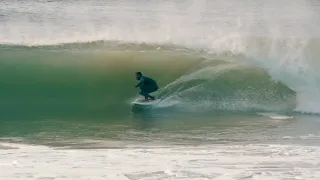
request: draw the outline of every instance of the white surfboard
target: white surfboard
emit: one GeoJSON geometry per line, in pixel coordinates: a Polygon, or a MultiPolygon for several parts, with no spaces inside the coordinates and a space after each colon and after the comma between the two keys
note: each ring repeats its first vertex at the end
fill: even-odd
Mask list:
{"type": "Polygon", "coordinates": [[[288,116],[282,115],[275,113],[256,113],[259,115],[265,116],[271,118],[269,119],[280,120],[292,119],[295,117],[291,116],[288,116]]]}
{"type": "Polygon", "coordinates": [[[133,102],[132,103],[132,104],[137,105],[146,106],[150,106],[158,104],[161,100],[162,99],[158,99],[152,100],[144,101],[144,99],[138,99],[133,102]]]}

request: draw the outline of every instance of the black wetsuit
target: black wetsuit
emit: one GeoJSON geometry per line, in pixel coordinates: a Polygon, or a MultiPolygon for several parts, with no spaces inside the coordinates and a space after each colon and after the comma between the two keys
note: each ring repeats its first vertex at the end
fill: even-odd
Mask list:
{"type": "Polygon", "coordinates": [[[145,97],[145,99],[152,98],[150,99],[154,99],[154,97],[148,94],[154,92],[158,90],[158,86],[156,82],[153,79],[143,76],[140,78],[140,82],[137,86],[136,84],[136,87],[140,87],[141,91],[140,92],[141,95],[145,97]]]}

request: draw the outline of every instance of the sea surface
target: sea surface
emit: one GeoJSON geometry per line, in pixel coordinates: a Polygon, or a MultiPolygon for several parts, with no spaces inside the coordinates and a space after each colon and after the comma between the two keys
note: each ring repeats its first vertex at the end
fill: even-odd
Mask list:
{"type": "Polygon", "coordinates": [[[9,180],[159,180],[320,180],[320,0],[314,0],[184,0],[146,0],[0,0],[0,180],[9,180]],[[138,98],[138,90],[132,87],[137,84],[134,74],[138,71],[156,80],[161,89],[154,94],[163,101],[152,107],[133,106],[132,102],[138,98]]]}

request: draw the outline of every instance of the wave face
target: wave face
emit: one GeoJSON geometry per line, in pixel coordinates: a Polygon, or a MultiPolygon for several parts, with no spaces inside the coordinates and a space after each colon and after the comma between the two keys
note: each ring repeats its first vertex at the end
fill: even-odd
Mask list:
{"type": "Polygon", "coordinates": [[[129,103],[136,95],[137,91],[131,87],[137,83],[134,78],[134,72],[141,71],[157,80],[161,88],[157,96],[165,99],[163,103],[165,107],[173,105],[179,109],[186,111],[199,112],[216,110],[227,111],[285,111],[294,108],[295,92],[279,82],[275,82],[263,69],[242,63],[235,63],[227,59],[241,58],[242,57],[219,56],[204,57],[196,52],[171,46],[160,47],[147,45],[123,44],[106,51],[107,41],[87,44],[75,44],[59,46],[37,47],[5,46],[1,48],[2,69],[0,73],[2,78],[1,85],[1,99],[2,109],[9,113],[10,108],[31,112],[41,110],[41,112],[49,113],[53,110],[72,114],[72,111],[93,112],[99,111],[104,112],[109,108],[116,114],[125,110],[129,110],[129,103]]]}
{"type": "Polygon", "coordinates": [[[312,113],[319,113],[320,73],[316,70],[320,67],[319,58],[320,6],[319,1],[304,0],[294,3],[290,1],[246,1],[242,2],[194,0],[184,1],[145,2],[135,1],[112,1],[104,2],[96,0],[84,1],[37,1],[29,0],[24,3],[23,8],[19,1],[0,1],[0,59],[2,63],[1,80],[1,105],[5,111],[11,108],[18,108],[26,111],[48,107],[47,111],[54,109],[62,112],[66,108],[77,110],[99,111],[109,106],[125,108],[120,105],[134,97],[134,92],[129,87],[134,83],[132,73],[138,70],[156,78],[162,87],[159,95],[166,98],[169,104],[173,103],[185,110],[199,111],[206,110],[235,110],[246,111],[250,110],[281,111],[293,110],[312,113]]]}

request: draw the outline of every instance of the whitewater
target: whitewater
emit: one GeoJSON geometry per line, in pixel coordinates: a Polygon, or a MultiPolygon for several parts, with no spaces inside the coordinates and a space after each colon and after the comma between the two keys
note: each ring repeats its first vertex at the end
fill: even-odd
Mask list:
{"type": "Polygon", "coordinates": [[[46,0],[0,1],[0,179],[8,180],[23,179],[129,179],[133,180],[174,179],[319,179],[320,141],[320,74],[318,70],[320,66],[320,2],[316,0],[277,1],[193,0],[182,1],[174,0],[159,1],[107,0],[82,0],[76,1],[46,0]],[[137,91],[131,87],[137,83],[133,76],[137,70],[157,80],[160,90],[155,94],[163,100],[156,106],[147,109],[132,106],[131,102],[139,97],[137,91]]]}

